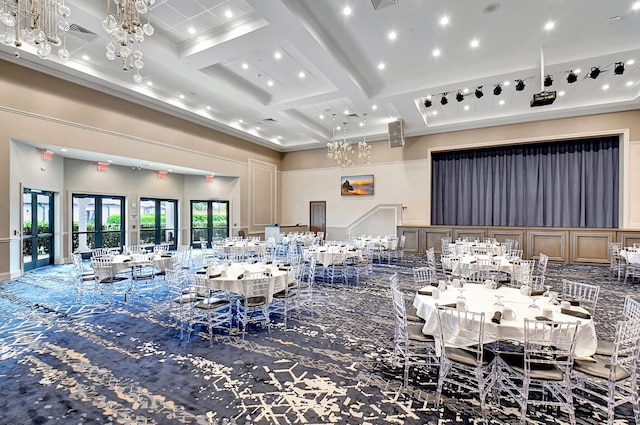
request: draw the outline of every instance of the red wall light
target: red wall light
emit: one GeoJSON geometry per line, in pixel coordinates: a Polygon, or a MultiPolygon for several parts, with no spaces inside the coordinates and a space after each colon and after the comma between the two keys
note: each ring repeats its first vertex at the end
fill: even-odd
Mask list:
{"type": "Polygon", "coordinates": [[[96,167],[97,171],[102,172],[106,172],[108,169],[109,163],[99,162],[96,164],[96,167]]]}
{"type": "Polygon", "coordinates": [[[205,178],[206,183],[212,183],[214,179],[215,176],[213,175],[206,175],[205,178]]]}

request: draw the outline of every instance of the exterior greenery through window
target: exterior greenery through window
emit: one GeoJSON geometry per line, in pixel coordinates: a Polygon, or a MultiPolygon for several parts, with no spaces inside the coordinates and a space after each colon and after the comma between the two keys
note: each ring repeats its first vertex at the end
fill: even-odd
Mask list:
{"type": "Polygon", "coordinates": [[[209,242],[215,239],[221,239],[229,236],[229,201],[208,200],[210,201],[191,201],[191,239],[192,245],[196,245],[201,241],[205,241],[209,242]]]}
{"type": "Polygon", "coordinates": [[[176,233],[178,222],[178,204],[177,200],[142,198],[140,201],[140,243],[157,245],[163,243],[170,243],[170,249],[176,249],[176,233]]]}
{"type": "Polygon", "coordinates": [[[73,194],[73,206],[72,247],[74,252],[86,252],[99,247],[114,248],[121,248],[125,241],[124,236],[125,227],[124,218],[124,197],[112,196],[73,194]]]}

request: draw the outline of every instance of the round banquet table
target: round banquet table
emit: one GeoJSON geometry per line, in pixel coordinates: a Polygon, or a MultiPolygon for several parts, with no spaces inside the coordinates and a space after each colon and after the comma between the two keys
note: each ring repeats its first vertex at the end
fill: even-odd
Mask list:
{"type": "MultiPolygon", "coordinates": [[[[533,297],[540,310],[536,311],[529,308],[533,298],[521,294],[519,289],[503,286],[497,289],[488,289],[479,284],[465,284],[462,292],[465,299],[467,310],[477,312],[485,312],[484,342],[489,343],[501,340],[514,341],[524,343],[524,318],[534,319],[542,315],[541,308],[550,307],[553,311],[552,321],[572,322],[579,321],[575,352],[577,358],[587,358],[595,353],[597,345],[596,331],[593,319],[585,319],[562,313],[560,307],[549,304],[549,298],[544,296],[533,297]],[[496,295],[502,296],[501,301],[505,307],[510,307],[515,313],[515,318],[511,320],[502,319],[499,325],[491,321],[496,309],[494,305],[498,298],[496,295]]],[[[438,331],[436,311],[435,305],[455,305],[460,291],[447,284],[447,291],[440,291],[439,298],[435,299],[431,296],[417,294],[413,303],[417,310],[417,315],[425,320],[422,333],[430,335],[437,335],[438,331]]],[[[586,313],[584,309],[576,306],[571,308],[579,312],[586,313]]],[[[431,291],[432,287],[428,286],[426,290],[431,291]]]]}
{"type": "MultiPolygon", "coordinates": [[[[147,261],[147,254],[140,254],[124,255],[121,254],[113,256],[112,263],[113,273],[116,274],[128,268],[139,265],[147,261]]],[[[165,272],[166,268],[171,268],[178,260],[176,254],[151,254],[151,259],[154,266],[156,268],[161,272],[165,272]]]]}
{"type": "Polygon", "coordinates": [[[266,264],[259,262],[251,264],[245,262],[243,263],[231,263],[231,265],[219,265],[208,268],[206,272],[210,276],[209,285],[211,289],[224,289],[234,293],[244,295],[244,276],[246,272],[251,273],[271,271],[269,296],[271,297],[274,293],[284,290],[286,286],[290,283],[289,272],[288,268],[284,267],[278,267],[272,264],[266,264]]]}

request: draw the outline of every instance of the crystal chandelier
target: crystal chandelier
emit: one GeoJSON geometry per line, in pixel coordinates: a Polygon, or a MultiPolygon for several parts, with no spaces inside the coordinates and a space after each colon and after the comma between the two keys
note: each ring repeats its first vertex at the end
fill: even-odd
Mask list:
{"type": "MultiPolygon", "coordinates": [[[[353,158],[354,150],[350,140],[347,139],[347,122],[343,122],[343,138],[339,139],[336,135],[336,131],[335,114],[332,114],[333,126],[331,141],[327,143],[327,147],[328,151],[327,156],[332,162],[345,169],[353,164],[353,158]]],[[[366,142],[366,114],[365,112],[363,123],[363,140],[358,143],[358,158],[368,164],[371,159],[371,145],[366,142]]]]}
{"type": "Polygon", "coordinates": [[[106,47],[106,56],[109,60],[122,59],[123,70],[133,69],[137,70],[133,78],[135,82],[139,83],[143,80],[140,71],[144,66],[140,49],[145,36],[153,35],[154,29],[150,22],[150,17],[147,17],[147,22],[143,24],[141,18],[155,2],[155,0],[113,0],[116,6],[115,15],[111,11],[111,0],[107,2],[107,15],[102,24],[110,39],[106,47]]]}
{"type": "Polygon", "coordinates": [[[57,54],[63,60],[69,59],[70,54],[65,45],[65,37],[70,25],[67,20],[71,13],[70,8],[66,5],[64,0],[0,0],[0,22],[4,27],[0,37],[0,43],[16,47],[15,56],[20,56],[17,50],[25,42],[35,46],[37,55],[42,59],[48,59],[54,47],[58,47],[57,54]]]}

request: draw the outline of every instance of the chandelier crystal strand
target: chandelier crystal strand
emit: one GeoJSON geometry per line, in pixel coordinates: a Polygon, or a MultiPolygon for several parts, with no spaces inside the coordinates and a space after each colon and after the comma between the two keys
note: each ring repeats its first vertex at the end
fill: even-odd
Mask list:
{"type": "Polygon", "coordinates": [[[106,47],[106,56],[109,60],[122,59],[123,70],[135,69],[134,81],[138,83],[142,82],[140,71],[144,67],[141,45],[145,37],[153,35],[154,29],[150,22],[151,17],[147,16],[146,23],[142,23],[141,16],[149,12],[149,8],[154,4],[156,0],[113,0],[116,11],[112,14],[111,0],[107,2],[107,15],[103,23],[103,27],[109,36],[109,41],[106,47]]]}
{"type": "Polygon", "coordinates": [[[371,160],[371,145],[366,142],[366,121],[367,113],[363,113],[363,140],[358,143],[358,157],[362,160],[367,164],[369,164],[371,160]]]}
{"type": "Polygon", "coordinates": [[[0,43],[16,47],[15,56],[19,57],[18,49],[25,43],[33,45],[36,49],[37,56],[43,59],[48,59],[54,47],[58,47],[57,53],[61,60],[69,60],[70,54],[65,45],[66,34],[70,27],[67,19],[71,14],[70,8],[65,4],[65,0],[0,0],[0,31],[0,43]]]}

